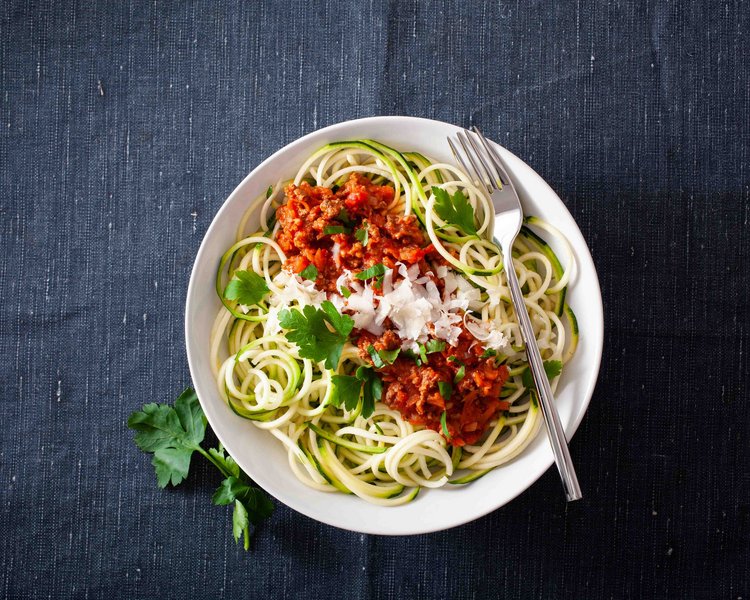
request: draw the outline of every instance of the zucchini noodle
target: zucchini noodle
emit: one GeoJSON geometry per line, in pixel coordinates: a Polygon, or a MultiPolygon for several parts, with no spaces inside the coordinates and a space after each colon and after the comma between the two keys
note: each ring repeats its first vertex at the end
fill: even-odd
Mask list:
{"type": "MultiPolygon", "coordinates": [[[[221,259],[215,286],[223,304],[215,319],[210,342],[211,365],[222,398],[234,412],[277,438],[287,449],[289,466],[299,481],[318,491],[352,494],[378,505],[394,506],[413,501],[420,489],[467,483],[520,455],[537,434],[543,421],[532,393],[524,384],[527,362],[498,247],[493,242],[494,214],[489,196],[455,165],[434,162],[418,153],[402,153],[372,140],[330,143],[311,155],[292,180],[271,182],[268,192],[252,203],[238,225],[237,238],[221,259]],[[403,215],[415,214],[433,247],[452,269],[481,291],[463,317],[467,328],[491,325],[510,341],[497,355],[498,363],[506,365],[510,373],[500,395],[510,408],[500,412],[475,444],[451,447],[441,433],[409,423],[399,412],[379,401],[369,418],[362,415],[363,399],[353,411],[333,404],[333,375],[353,372],[360,366],[369,366],[352,343],[347,340],[336,372],[299,354],[299,348],[278,331],[268,298],[284,296],[285,285],[279,277],[286,256],[274,239],[279,228],[274,211],[284,202],[284,186],[306,180],[312,185],[331,187],[343,185],[351,173],[363,174],[375,184],[392,186],[396,193],[386,212],[403,215]],[[433,186],[452,194],[461,190],[474,212],[477,235],[470,235],[436,215],[433,186]],[[270,294],[256,306],[242,306],[223,297],[226,286],[236,271],[251,270],[264,279],[270,294]],[[260,230],[248,231],[248,225],[256,214],[260,216],[260,230]]],[[[573,253],[559,230],[535,217],[527,217],[513,249],[513,261],[544,361],[568,362],[579,340],[575,314],[566,303],[566,291],[574,268],[573,253]],[[562,263],[540,234],[552,237],[563,250],[562,263]]],[[[310,302],[292,299],[287,308],[301,308],[306,304],[318,305],[327,294],[289,276],[287,285],[301,285],[310,302]]],[[[559,377],[554,378],[551,389],[556,390],[559,377]]]]}

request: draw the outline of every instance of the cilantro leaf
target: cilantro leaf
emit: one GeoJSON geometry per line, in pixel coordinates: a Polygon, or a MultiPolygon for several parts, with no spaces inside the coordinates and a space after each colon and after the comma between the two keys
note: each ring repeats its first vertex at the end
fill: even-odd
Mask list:
{"type": "MultiPolygon", "coordinates": [[[[551,381],[560,374],[562,367],[562,362],[558,360],[549,360],[543,362],[544,369],[548,379],[551,381]]],[[[536,389],[530,369],[528,367],[523,371],[522,378],[522,383],[527,389],[532,390],[536,389]]]]}
{"type": "Polygon", "coordinates": [[[318,362],[325,361],[326,368],[333,369],[337,368],[343,348],[352,329],[354,323],[351,317],[339,313],[330,301],[324,301],[319,309],[307,305],[301,311],[297,309],[287,309],[280,311],[279,320],[282,327],[287,330],[286,335],[287,339],[298,346],[301,358],[309,358],[318,362]],[[328,323],[333,327],[334,331],[329,330],[328,323]]]}
{"type": "Polygon", "coordinates": [[[194,391],[189,387],[176,399],[174,407],[152,403],[144,405],[142,409],[131,414],[128,420],[128,427],[137,431],[135,439],[136,445],[145,452],[154,454],[152,462],[156,472],[158,485],[163,488],[169,483],[176,486],[187,477],[193,452],[199,449],[205,434],[206,420],[194,391]]]}
{"type": "Polygon", "coordinates": [[[363,384],[362,380],[352,376],[336,374],[332,376],[333,386],[331,401],[335,406],[340,407],[342,402],[347,410],[351,411],[356,409],[361,393],[363,384]]]}
{"type": "Polygon", "coordinates": [[[224,297],[229,300],[235,300],[240,304],[250,306],[258,304],[269,291],[264,278],[253,271],[236,271],[233,278],[228,283],[224,292],[224,297]]]}
{"type": "Polygon", "coordinates": [[[453,391],[452,385],[448,382],[443,381],[439,381],[438,384],[439,391],[444,400],[449,400],[452,394],[452,389],[453,391]]]}
{"type": "Polygon", "coordinates": [[[433,186],[432,191],[435,198],[434,208],[435,212],[447,225],[456,227],[461,230],[466,234],[476,236],[477,230],[474,220],[474,210],[461,190],[456,190],[452,197],[449,196],[448,192],[441,188],[433,186]]]}
{"type": "Polygon", "coordinates": [[[447,440],[451,440],[452,439],[448,429],[447,422],[447,411],[443,411],[442,415],[441,416],[441,425],[443,433],[447,440]]]}
{"type": "Polygon", "coordinates": [[[383,275],[387,271],[387,267],[381,263],[378,263],[356,274],[355,277],[360,280],[365,280],[383,275]]]}
{"type": "Polygon", "coordinates": [[[367,246],[369,239],[369,229],[366,221],[364,221],[361,228],[356,230],[354,235],[357,240],[361,242],[363,247],[367,246]]]}
{"type": "Polygon", "coordinates": [[[303,279],[314,281],[318,278],[318,270],[314,264],[310,263],[306,268],[302,270],[299,274],[303,279]]]}

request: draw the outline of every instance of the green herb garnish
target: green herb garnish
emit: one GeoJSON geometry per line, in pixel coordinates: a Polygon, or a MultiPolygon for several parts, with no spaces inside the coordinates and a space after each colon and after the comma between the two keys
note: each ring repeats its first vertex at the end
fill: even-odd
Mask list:
{"type": "MultiPolygon", "coordinates": [[[[529,390],[533,404],[537,406],[537,391],[530,368],[528,367],[522,372],[522,384],[529,390]]],[[[549,360],[543,362],[544,371],[549,381],[551,381],[560,374],[562,367],[562,362],[558,360],[549,360]]]]}
{"type": "Polygon", "coordinates": [[[448,429],[447,422],[447,411],[443,411],[442,415],[441,416],[441,425],[443,433],[447,440],[451,440],[452,439],[448,429]]]}
{"type": "Polygon", "coordinates": [[[361,242],[363,247],[367,246],[369,239],[369,231],[367,221],[364,221],[361,228],[356,230],[354,235],[357,240],[361,242]]]}
{"type": "Polygon", "coordinates": [[[321,308],[317,309],[308,305],[301,310],[295,309],[286,309],[281,311],[279,316],[280,325],[286,330],[286,338],[297,345],[302,358],[309,358],[318,362],[325,361],[326,368],[336,369],[338,365],[344,345],[354,325],[353,319],[346,315],[341,315],[330,301],[326,300],[321,304],[321,308]],[[332,332],[329,325],[333,328],[332,332]]]}
{"type": "Polygon", "coordinates": [[[339,234],[348,233],[348,229],[343,226],[339,225],[333,225],[329,226],[326,226],[323,231],[323,234],[326,235],[339,234]]]}
{"type": "Polygon", "coordinates": [[[474,209],[461,190],[456,190],[452,197],[443,189],[433,185],[432,192],[435,198],[434,209],[436,214],[444,221],[447,226],[454,226],[461,230],[468,235],[477,236],[477,230],[474,220],[474,209]]]}
{"type": "Polygon", "coordinates": [[[360,280],[365,280],[373,278],[382,275],[387,271],[387,267],[381,263],[378,263],[356,274],[355,277],[360,280]]]}
{"type": "Polygon", "coordinates": [[[429,339],[425,345],[425,350],[427,354],[429,354],[443,351],[446,346],[446,342],[441,340],[433,339],[429,339]]]}
{"type": "Polygon", "coordinates": [[[439,391],[444,400],[449,400],[452,394],[453,389],[451,383],[442,381],[439,381],[438,384],[439,391]]]}
{"type": "Polygon", "coordinates": [[[228,300],[236,300],[240,305],[250,306],[258,304],[269,291],[265,279],[257,274],[253,271],[236,271],[233,278],[229,281],[224,291],[224,297],[228,300]]]}
{"type": "Polygon", "coordinates": [[[481,358],[486,358],[493,357],[497,355],[497,351],[493,349],[486,349],[480,357],[481,358]]]}
{"type": "Polygon", "coordinates": [[[348,287],[344,286],[341,286],[340,289],[341,294],[344,298],[348,298],[351,296],[351,292],[348,287]]]}
{"type": "Polygon", "coordinates": [[[307,280],[315,281],[318,276],[318,270],[315,265],[311,263],[304,269],[299,273],[300,277],[307,280]]]}
{"type": "Polygon", "coordinates": [[[234,502],[233,521],[233,534],[236,542],[243,535],[245,551],[249,549],[251,523],[256,526],[272,513],[274,505],[261,490],[253,486],[246,474],[242,472],[232,457],[225,453],[223,446],[206,450],[200,447],[206,432],[206,419],[193,388],[187,388],[176,400],[173,405],[150,403],[130,415],[127,426],[136,431],[135,443],[142,451],[153,454],[152,463],[155,469],[158,486],[164,489],[170,482],[174,487],[188,477],[192,454],[197,451],[213,464],[225,478],[211,499],[215,505],[227,505],[234,502]]]}
{"type": "Polygon", "coordinates": [[[391,364],[396,360],[400,352],[399,348],[392,350],[376,350],[372,344],[370,344],[367,349],[375,367],[379,369],[391,364]]]}

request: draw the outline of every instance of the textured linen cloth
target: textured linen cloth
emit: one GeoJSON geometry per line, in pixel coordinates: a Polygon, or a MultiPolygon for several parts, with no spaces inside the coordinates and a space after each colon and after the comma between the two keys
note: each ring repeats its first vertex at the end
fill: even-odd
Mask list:
{"type": "Polygon", "coordinates": [[[748,385],[750,217],[750,6],[741,1],[354,2],[28,2],[13,0],[0,4],[0,561],[0,597],[99,598],[747,598],[750,593],[750,473],[748,385]],[[604,296],[606,340],[598,388],[571,448],[586,498],[566,506],[554,468],[514,502],[475,522],[441,533],[405,538],[366,536],[331,528],[279,505],[246,554],[230,537],[230,510],[210,505],[219,477],[197,458],[187,484],[159,491],[149,458],[136,449],[125,418],[147,401],[171,402],[189,382],[182,325],[187,281],[200,241],[214,214],[238,182],[266,156],[307,132],[342,120],[380,114],[423,116],[481,128],[533,166],[564,199],[592,249],[604,296]]]}

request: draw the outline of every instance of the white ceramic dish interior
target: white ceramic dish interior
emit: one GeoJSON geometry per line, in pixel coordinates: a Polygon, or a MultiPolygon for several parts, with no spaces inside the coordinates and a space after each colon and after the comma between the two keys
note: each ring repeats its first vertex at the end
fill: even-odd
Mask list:
{"type": "MultiPolygon", "coordinates": [[[[256,168],[239,184],[220,209],[207,231],[196,258],[187,294],[185,332],[188,359],[193,382],[208,420],[215,433],[244,471],[275,498],[297,511],[327,524],[364,533],[399,535],[416,534],[445,529],[471,521],[501,507],[532,485],[553,464],[552,454],[543,429],[521,456],[471,484],[421,491],[416,500],[404,506],[390,507],[375,506],[352,495],[318,492],[307,487],[295,478],[287,463],[287,452],[275,438],[234,414],[221,399],[209,364],[209,338],[212,324],[220,305],[213,284],[221,254],[233,243],[237,224],[251,202],[273,182],[293,176],[304,159],[324,144],[335,141],[372,138],[404,151],[415,150],[435,159],[453,162],[445,139],[459,128],[446,123],[410,117],[374,117],[345,122],[313,132],[281,149],[256,168]]],[[[527,214],[537,215],[559,228],[571,243],[578,264],[567,297],[579,320],[580,342],[576,355],[565,367],[556,395],[559,412],[569,439],[574,434],[591,399],[599,369],[603,339],[603,315],[600,289],[594,265],[586,244],[574,220],[554,191],[528,166],[507,150],[502,149],[527,214]]],[[[250,228],[259,223],[256,217],[250,219],[250,228]]],[[[555,501],[564,502],[562,490],[555,501]]],[[[581,483],[586,494],[586,480],[581,483]]]]}

